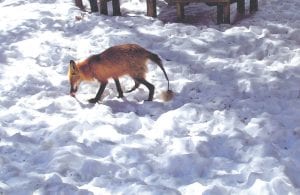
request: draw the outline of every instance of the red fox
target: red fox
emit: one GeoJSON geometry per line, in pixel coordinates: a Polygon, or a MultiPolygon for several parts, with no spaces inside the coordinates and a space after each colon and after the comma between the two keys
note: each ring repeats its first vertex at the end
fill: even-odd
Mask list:
{"type": "Polygon", "coordinates": [[[136,44],[125,44],[111,47],[99,54],[93,55],[84,60],[80,62],[76,63],[72,59],[70,62],[68,73],[71,88],[70,91],[70,95],[74,97],[76,93],[81,82],[85,80],[87,81],[95,79],[101,83],[100,87],[95,97],[89,100],[90,103],[95,103],[99,101],[106,86],[109,78],[113,78],[118,92],[118,97],[123,97],[123,92],[121,88],[120,83],[118,78],[124,75],[128,75],[133,78],[135,84],[132,89],[126,92],[133,91],[138,88],[140,84],[144,85],[148,88],[149,92],[148,101],[153,101],[154,89],[155,89],[154,85],[145,80],[147,69],[146,62],[150,60],[156,63],[160,67],[163,72],[168,84],[168,89],[163,98],[166,102],[172,98],[173,94],[169,87],[169,80],[160,58],[155,54],[148,51],[142,47],[136,44]]]}

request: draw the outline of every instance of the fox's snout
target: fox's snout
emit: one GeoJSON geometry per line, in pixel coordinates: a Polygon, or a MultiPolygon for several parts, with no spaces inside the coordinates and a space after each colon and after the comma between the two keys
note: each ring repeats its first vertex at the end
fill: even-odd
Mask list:
{"type": "Polygon", "coordinates": [[[68,73],[70,84],[70,96],[75,97],[75,95],[78,89],[78,87],[80,83],[80,77],[79,70],[76,65],[76,63],[72,60],[70,60],[70,63],[68,73]]]}
{"type": "Polygon", "coordinates": [[[75,95],[76,97],[75,92],[70,92],[70,96],[75,97],[75,95]]]}
{"type": "Polygon", "coordinates": [[[73,87],[71,86],[70,92],[70,96],[75,97],[75,95],[77,91],[78,88],[77,87],[73,87]]]}

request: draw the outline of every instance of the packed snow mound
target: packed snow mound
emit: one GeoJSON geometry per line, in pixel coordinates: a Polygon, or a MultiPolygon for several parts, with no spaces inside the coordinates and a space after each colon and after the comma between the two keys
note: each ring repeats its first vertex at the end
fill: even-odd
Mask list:
{"type": "MultiPolygon", "coordinates": [[[[260,194],[265,195],[300,194],[300,32],[300,2],[296,0],[259,0],[259,12],[240,19],[235,19],[233,25],[215,25],[215,8],[200,4],[187,5],[187,23],[176,23],[175,7],[158,0],[159,18],[145,17],[146,1],[126,0],[121,1],[122,17],[116,17],[81,12],[71,0],[1,0],[0,5],[1,10],[0,37],[0,175],[0,194],[79,194],[187,194],[223,195],[228,194],[260,194]],[[147,78],[156,88],[153,102],[144,101],[148,96],[147,88],[141,87],[119,100],[114,82],[110,81],[99,104],[91,105],[86,101],[95,95],[100,85],[96,82],[81,84],[77,99],[70,97],[67,73],[69,61],[81,59],[102,51],[111,46],[125,43],[136,43],[157,54],[162,58],[174,92],[174,98],[168,102],[161,101],[158,95],[168,87],[163,74],[155,64],[149,62],[147,78]]],[[[131,78],[125,76],[120,80],[123,90],[130,89],[134,84],[131,78]]],[[[233,19],[236,13],[234,3],[231,10],[233,19]]]]}

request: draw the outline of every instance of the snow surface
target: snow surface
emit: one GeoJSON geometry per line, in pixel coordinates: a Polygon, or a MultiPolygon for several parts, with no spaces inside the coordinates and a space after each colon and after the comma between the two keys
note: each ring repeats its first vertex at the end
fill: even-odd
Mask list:
{"type": "MultiPolygon", "coordinates": [[[[216,9],[202,4],[193,4],[186,7],[187,23],[177,23],[175,7],[158,0],[158,18],[145,17],[145,0],[123,0],[121,4],[122,17],[105,16],[80,11],[71,0],[0,0],[0,65],[0,194],[26,195],[31,194],[169,194],[202,194],[206,195],[247,194],[273,195],[300,194],[300,12],[300,0],[259,0],[259,12],[249,16],[249,2],[247,1],[247,16],[241,19],[236,14],[235,5],[231,6],[233,25],[216,25],[216,9]],[[142,87],[118,100],[114,83],[110,82],[104,94],[102,103],[93,105],[87,103],[87,99],[94,97],[99,83],[86,83],[81,86],[77,100],[68,95],[69,85],[66,74],[70,59],[80,59],[102,51],[108,47],[124,43],[137,43],[162,57],[176,97],[169,102],[160,101],[159,94],[168,86],[160,69],[150,62],[147,79],[156,85],[154,102],[144,102],[148,94],[147,88],[142,87]]],[[[120,80],[123,88],[128,89],[134,85],[132,79],[125,77],[120,80]]]]}

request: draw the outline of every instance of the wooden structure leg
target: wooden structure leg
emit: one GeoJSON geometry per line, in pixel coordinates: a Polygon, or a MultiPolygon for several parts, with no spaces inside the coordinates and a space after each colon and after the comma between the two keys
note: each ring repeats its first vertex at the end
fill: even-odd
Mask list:
{"type": "Polygon", "coordinates": [[[250,13],[252,13],[258,10],[258,0],[250,0],[250,13]]]}
{"type": "Polygon", "coordinates": [[[113,14],[113,16],[120,16],[121,15],[120,6],[120,1],[118,0],[112,0],[113,14]]]}
{"type": "Polygon", "coordinates": [[[84,8],[82,1],[83,0],[75,0],[75,5],[81,9],[83,10],[84,8]]]}
{"type": "Polygon", "coordinates": [[[100,0],[100,14],[108,15],[108,13],[107,0],[100,0]]]}
{"type": "Polygon", "coordinates": [[[180,3],[176,3],[177,18],[177,19],[181,21],[184,20],[185,15],[184,14],[184,4],[180,3]]]}
{"type": "Polygon", "coordinates": [[[226,23],[226,24],[230,24],[230,3],[218,3],[217,6],[217,24],[226,23]]]}
{"type": "Polygon", "coordinates": [[[237,0],[237,12],[241,15],[245,15],[245,0],[237,0]]]}
{"type": "Polygon", "coordinates": [[[146,1],[147,5],[147,16],[156,17],[157,17],[156,4],[156,0],[148,0],[146,1]]]}
{"type": "Polygon", "coordinates": [[[229,24],[230,24],[230,2],[228,3],[224,3],[223,10],[223,19],[224,17],[223,21],[224,23],[229,24]]]}
{"type": "Polygon", "coordinates": [[[91,8],[91,12],[98,12],[98,7],[97,0],[89,0],[91,8]]]}
{"type": "Polygon", "coordinates": [[[224,12],[222,11],[224,11],[224,7],[223,4],[217,4],[217,24],[220,24],[224,22],[223,19],[224,12]]]}

